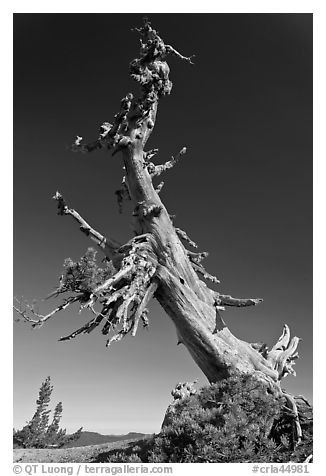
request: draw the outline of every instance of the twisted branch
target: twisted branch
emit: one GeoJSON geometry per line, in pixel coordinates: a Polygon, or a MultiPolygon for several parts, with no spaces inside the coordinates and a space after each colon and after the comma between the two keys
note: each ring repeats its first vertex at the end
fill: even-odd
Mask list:
{"type": "Polygon", "coordinates": [[[289,374],[296,375],[293,366],[295,365],[295,361],[298,357],[298,353],[296,350],[300,341],[301,340],[297,337],[290,338],[290,330],[288,325],[284,324],[283,330],[282,334],[275,345],[272,348],[268,354],[267,360],[271,363],[274,369],[277,370],[279,376],[279,380],[289,374]]]}

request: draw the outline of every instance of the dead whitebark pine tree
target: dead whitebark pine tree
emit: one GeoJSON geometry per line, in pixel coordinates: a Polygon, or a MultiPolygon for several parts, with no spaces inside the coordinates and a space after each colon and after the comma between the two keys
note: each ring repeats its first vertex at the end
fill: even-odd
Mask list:
{"type": "MultiPolygon", "coordinates": [[[[283,332],[276,344],[269,350],[265,344],[254,344],[245,342],[235,337],[226,325],[220,313],[228,306],[244,307],[257,305],[262,299],[237,299],[209,288],[203,280],[219,283],[217,278],[207,273],[201,262],[208,253],[190,251],[185,247],[197,248],[184,231],[175,226],[159,195],[163,182],[155,187],[152,180],[174,166],[180,157],[187,151],[183,147],[178,155],[162,165],[156,165],[151,161],[159,149],[145,150],[146,144],[154,127],[160,98],[171,93],[172,84],[169,78],[169,67],[166,61],[167,55],[174,55],[180,59],[192,64],[192,58],[183,56],[171,46],[166,44],[153,28],[148,20],[144,19],[143,27],[134,29],[140,34],[140,57],[130,62],[130,76],[141,85],[141,96],[136,100],[130,92],[121,101],[120,111],[115,115],[112,123],[106,122],[101,125],[99,137],[92,143],[85,144],[78,135],[71,149],[76,152],[89,153],[97,149],[111,150],[113,155],[121,153],[125,171],[121,189],[116,192],[120,209],[124,199],[131,200],[133,207],[133,224],[135,236],[123,245],[93,229],[74,209],[70,208],[58,191],[53,198],[57,201],[59,215],[69,215],[77,221],[81,231],[90,237],[114,268],[114,274],[90,290],[71,293],[56,309],[46,315],[41,315],[31,306],[13,306],[19,315],[35,327],[40,326],[58,312],[79,301],[81,308],[90,310],[94,315],[90,321],[69,335],[59,340],[69,340],[82,333],[88,333],[104,322],[102,333],[107,334],[113,329],[116,333],[107,341],[107,345],[122,338],[129,333],[135,337],[140,320],[144,326],[148,325],[147,306],[152,297],[156,298],[175,324],[178,341],[186,347],[194,360],[211,383],[226,377],[233,371],[254,374],[279,396],[284,396],[292,415],[296,442],[300,442],[302,436],[295,399],[281,389],[281,379],[290,373],[296,375],[293,366],[298,354],[296,350],[299,342],[299,337],[290,338],[289,326],[284,325],[283,332]]],[[[54,294],[59,294],[72,290],[62,283],[54,294]]]]}

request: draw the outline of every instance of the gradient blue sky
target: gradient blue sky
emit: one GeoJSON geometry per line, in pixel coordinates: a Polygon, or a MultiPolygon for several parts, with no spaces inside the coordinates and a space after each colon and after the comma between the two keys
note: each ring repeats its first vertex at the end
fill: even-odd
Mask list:
{"type": "MultiPolygon", "coordinates": [[[[258,308],[226,311],[224,317],[232,332],[243,340],[275,343],[286,321],[295,334],[302,337],[296,378],[288,377],[283,384],[291,392],[312,397],[312,14],[150,14],[150,18],[165,40],[186,55],[196,54],[195,67],[171,58],[172,95],[161,101],[157,123],[148,147],[160,147],[159,161],[165,161],[184,146],[189,148],[181,163],[166,175],[162,197],[170,212],[177,215],[175,222],[211,254],[206,262],[207,269],[221,279],[220,291],[239,297],[262,297],[265,301],[258,308]]],[[[121,98],[129,91],[137,91],[137,86],[128,78],[128,63],[138,52],[138,36],[129,30],[141,23],[142,14],[15,14],[14,19],[14,293],[31,301],[45,296],[57,285],[64,257],[77,259],[90,244],[71,219],[57,216],[52,196],[58,188],[68,202],[99,230],[125,243],[131,235],[129,213],[119,216],[114,193],[122,180],[121,160],[99,151],[87,156],[73,154],[66,149],[76,134],[96,139],[99,125],[117,112],[121,98]]],[[[104,337],[97,331],[69,342],[57,342],[58,338],[79,327],[89,317],[72,310],[61,314],[38,330],[31,330],[26,323],[14,323],[14,427],[19,428],[32,416],[39,386],[48,374],[54,386],[53,402],[62,401],[64,410],[62,424],[71,432],[79,427],[104,433],[121,433],[129,431],[157,432],[170,399],[170,391],[178,381],[198,379],[200,385],[207,383],[184,347],[178,346],[173,324],[154,301],[150,308],[150,328],[106,349],[104,337]]],[[[55,302],[40,302],[40,309],[45,310],[55,302]]]]}

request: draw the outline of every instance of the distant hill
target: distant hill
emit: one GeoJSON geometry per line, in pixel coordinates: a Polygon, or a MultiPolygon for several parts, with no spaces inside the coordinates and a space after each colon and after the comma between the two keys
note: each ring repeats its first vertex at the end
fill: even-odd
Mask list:
{"type": "Polygon", "coordinates": [[[145,437],[146,435],[142,433],[132,432],[127,433],[129,434],[121,435],[103,435],[99,433],[95,432],[83,431],[79,439],[71,442],[64,446],[64,448],[68,448],[85,446],[102,444],[125,440],[135,439],[139,438],[140,439],[145,437]]]}

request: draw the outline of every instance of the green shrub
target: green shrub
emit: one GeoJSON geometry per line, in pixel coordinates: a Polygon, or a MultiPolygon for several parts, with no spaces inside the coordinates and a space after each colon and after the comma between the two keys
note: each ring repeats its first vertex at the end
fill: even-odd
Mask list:
{"type": "Polygon", "coordinates": [[[81,257],[79,261],[75,262],[70,258],[65,259],[63,266],[63,272],[60,285],[60,292],[76,292],[91,293],[93,289],[110,277],[114,274],[114,269],[111,262],[104,261],[101,269],[97,264],[96,258],[97,252],[91,247],[86,250],[85,255],[81,257]]]}
{"type": "Polygon", "coordinates": [[[303,431],[303,443],[293,452],[292,427],[288,414],[283,411],[284,401],[266,390],[266,386],[250,376],[239,376],[235,375],[225,380],[203,388],[196,394],[175,403],[175,411],[172,421],[162,429],[160,433],[144,443],[142,448],[112,454],[107,461],[113,462],[130,462],[138,456],[141,462],[162,463],[170,462],[187,463],[212,462],[302,462],[312,451],[312,422],[302,415],[301,420],[303,431]]]}

